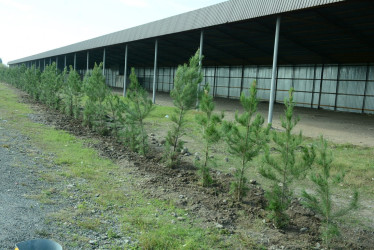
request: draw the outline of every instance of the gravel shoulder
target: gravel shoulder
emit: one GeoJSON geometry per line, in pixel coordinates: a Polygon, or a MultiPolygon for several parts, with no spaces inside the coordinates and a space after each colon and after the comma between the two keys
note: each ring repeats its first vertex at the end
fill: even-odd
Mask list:
{"type": "Polygon", "coordinates": [[[0,209],[0,243],[1,249],[13,249],[17,242],[40,237],[42,235],[51,231],[50,225],[46,224],[45,220],[45,215],[54,211],[55,206],[46,205],[28,197],[35,195],[47,185],[38,178],[37,171],[45,167],[39,160],[40,151],[33,150],[26,137],[14,131],[2,127],[0,130],[0,197],[1,204],[0,209]]]}

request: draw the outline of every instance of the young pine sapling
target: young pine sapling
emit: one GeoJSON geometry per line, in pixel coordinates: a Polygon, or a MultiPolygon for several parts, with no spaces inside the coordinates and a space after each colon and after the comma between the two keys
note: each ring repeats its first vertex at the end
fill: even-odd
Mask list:
{"type": "Polygon", "coordinates": [[[237,201],[241,201],[248,191],[247,180],[245,176],[245,172],[249,164],[260,152],[264,147],[268,140],[269,127],[263,128],[264,119],[260,114],[254,115],[257,111],[257,106],[258,102],[256,96],[257,93],[255,81],[250,89],[250,93],[249,98],[245,96],[244,92],[241,92],[240,101],[245,111],[240,115],[236,111],[235,118],[236,123],[230,122],[223,122],[223,128],[226,135],[226,140],[230,153],[240,158],[241,164],[237,168],[235,174],[235,180],[231,185],[231,191],[237,201]]]}
{"type": "Polygon", "coordinates": [[[126,105],[123,99],[122,99],[117,95],[113,93],[109,92],[109,94],[106,99],[106,103],[111,119],[110,125],[109,125],[113,135],[118,139],[119,139],[119,132],[121,128],[124,128],[125,124],[125,111],[126,105]]]}
{"type": "Polygon", "coordinates": [[[215,106],[213,101],[213,97],[209,93],[209,85],[206,85],[202,94],[201,99],[199,104],[200,106],[201,113],[196,114],[197,123],[201,125],[203,138],[205,142],[204,157],[202,161],[196,160],[195,164],[199,168],[199,172],[201,176],[202,180],[202,185],[207,186],[211,185],[212,179],[209,171],[211,167],[217,165],[214,159],[210,157],[209,152],[212,145],[218,142],[221,138],[221,133],[219,129],[218,130],[218,125],[223,117],[223,114],[219,116],[213,113],[215,106]]]}
{"type": "Polygon", "coordinates": [[[178,155],[183,147],[183,143],[180,139],[184,134],[186,125],[185,116],[188,111],[196,107],[196,97],[198,93],[198,85],[202,80],[203,77],[201,71],[199,63],[199,49],[192,58],[190,58],[189,65],[186,64],[178,66],[174,81],[174,88],[171,90],[170,95],[176,108],[174,112],[171,116],[171,120],[174,124],[171,130],[167,134],[165,146],[165,157],[167,166],[172,168],[176,166],[178,162],[178,155]]]}
{"type": "Polygon", "coordinates": [[[61,100],[60,94],[61,88],[63,84],[63,80],[64,76],[63,75],[58,73],[56,67],[56,63],[54,62],[50,65],[46,66],[45,70],[42,72],[41,77],[41,87],[40,100],[47,105],[56,109],[59,109],[61,100]]]}
{"type": "Polygon", "coordinates": [[[265,197],[269,200],[268,208],[271,212],[270,217],[272,219],[275,226],[281,228],[288,225],[288,217],[285,212],[289,207],[292,197],[292,190],[290,189],[290,185],[296,178],[301,176],[306,170],[310,168],[314,160],[315,156],[314,148],[302,147],[303,140],[301,132],[297,135],[292,134],[293,129],[300,119],[294,116],[293,88],[289,92],[289,99],[285,98],[284,102],[286,108],[284,117],[281,117],[281,124],[285,131],[281,133],[274,132],[271,134],[272,140],[275,144],[274,150],[278,153],[272,157],[267,147],[265,151],[265,166],[262,166],[259,173],[273,183],[270,191],[266,192],[265,197]],[[302,159],[299,159],[297,152],[301,148],[303,152],[302,159]]]}
{"type": "Polygon", "coordinates": [[[40,87],[41,81],[40,83],[41,74],[40,70],[34,66],[30,69],[27,69],[24,75],[25,77],[25,85],[24,87],[27,92],[31,95],[33,99],[37,101],[39,100],[40,92],[40,87]]]}
{"type": "Polygon", "coordinates": [[[130,81],[131,83],[127,95],[128,102],[125,107],[126,115],[126,121],[125,136],[129,142],[131,149],[144,155],[148,152],[148,137],[146,132],[144,128],[144,120],[149,114],[153,108],[152,101],[148,98],[148,94],[146,90],[140,86],[134,68],[131,68],[130,81]]]}
{"type": "Polygon", "coordinates": [[[82,96],[82,88],[83,84],[81,80],[80,75],[74,70],[72,66],[70,66],[70,69],[65,83],[62,88],[62,97],[64,106],[64,110],[67,114],[76,118],[79,118],[80,114],[80,107],[82,96]]]}
{"type": "Polygon", "coordinates": [[[317,155],[316,162],[320,168],[318,173],[311,173],[311,179],[316,187],[316,194],[311,194],[303,190],[302,195],[305,200],[303,204],[318,214],[322,216],[323,220],[322,230],[322,238],[327,248],[330,248],[331,239],[339,235],[339,230],[337,225],[335,219],[345,215],[352,210],[357,208],[358,204],[358,192],[354,191],[351,199],[349,205],[345,208],[335,211],[334,212],[331,190],[333,186],[342,181],[341,175],[333,176],[331,175],[331,171],[333,158],[330,150],[328,150],[327,141],[321,136],[319,144],[317,148],[317,155]]]}
{"type": "Polygon", "coordinates": [[[99,66],[95,63],[94,69],[92,71],[91,75],[86,75],[84,79],[84,92],[87,97],[84,107],[83,118],[83,124],[93,128],[102,134],[107,134],[106,117],[107,111],[105,103],[106,98],[109,94],[109,90],[105,82],[105,78],[102,74],[102,62],[99,66]]]}

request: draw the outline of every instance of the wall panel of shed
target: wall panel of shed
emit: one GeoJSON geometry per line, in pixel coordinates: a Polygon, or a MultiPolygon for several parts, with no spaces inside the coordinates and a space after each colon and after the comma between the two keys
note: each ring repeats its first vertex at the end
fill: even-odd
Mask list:
{"type": "MultiPolygon", "coordinates": [[[[291,65],[278,67],[276,83],[276,102],[283,103],[284,99],[288,97],[288,92],[291,87],[294,88],[294,99],[296,106],[312,108],[317,108],[347,112],[366,113],[374,113],[374,65],[367,66],[367,65],[291,65]]],[[[242,90],[247,95],[252,82],[257,81],[257,98],[261,101],[269,101],[272,66],[264,65],[249,65],[247,66],[212,66],[203,68],[204,79],[201,85],[210,84],[210,92],[213,96],[234,99],[239,99],[242,90]]],[[[173,83],[177,67],[165,67],[158,69],[157,76],[157,91],[164,92],[169,92],[173,87],[173,83]]],[[[153,68],[136,68],[136,73],[142,86],[151,92],[153,83],[153,68]]],[[[119,71],[106,70],[106,76],[108,84],[112,86],[113,78],[119,71]]],[[[116,83],[114,87],[123,87],[123,76],[120,84],[116,83]]]]}

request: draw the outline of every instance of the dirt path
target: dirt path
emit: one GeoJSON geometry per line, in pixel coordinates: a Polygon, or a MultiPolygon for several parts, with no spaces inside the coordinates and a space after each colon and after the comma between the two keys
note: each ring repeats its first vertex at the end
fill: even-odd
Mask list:
{"type": "MultiPolygon", "coordinates": [[[[341,144],[346,143],[350,143],[356,145],[374,147],[374,115],[365,115],[353,113],[337,112],[297,107],[295,110],[296,115],[300,116],[300,121],[295,129],[295,133],[301,130],[304,136],[316,138],[323,134],[325,138],[332,142],[341,144]]],[[[225,115],[226,119],[234,119],[235,111],[237,110],[241,111],[242,109],[238,100],[232,100],[220,98],[215,99],[217,111],[225,111],[225,115]]],[[[283,113],[284,107],[282,104],[275,104],[274,108],[273,123],[273,127],[276,129],[281,129],[280,117],[283,113]]],[[[173,106],[172,101],[168,93],[157,93],[156,98],[156,105],[173,106]]],[[[267,122],[268,108],[268,103],[260,103],[258,109],[267,122]]]]}

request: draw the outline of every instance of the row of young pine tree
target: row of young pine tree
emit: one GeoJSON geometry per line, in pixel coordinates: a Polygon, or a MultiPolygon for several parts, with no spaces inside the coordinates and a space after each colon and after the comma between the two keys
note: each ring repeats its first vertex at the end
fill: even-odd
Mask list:
{"type": "Polygon", "coordinates": [[[84,125],[103,135],[112,133],[120,139],[124,141],[132,150],[145,154],[148,146],[143,123],[144,118],[148,115],[152,108],[152,102],[147,98],[148,94],[139,84],[133,68],[130,77],[131,84],[126,99],[121,98],[113,93],[105,83],[105,79],[102,73],[102,64],[98,65],[96,63],[91,73],[86,75],[82,81],[80,75],[70,66],[69,71],[66,67],[61,73],[56,68],[56,64],[52,63],[51,65],[47,65],[43,73],[36,67],[26,68],[25,66],[10,68],[1,67],[0,72],[0,80],[11,84],[27,92],[34,99],[50,107],[61,111],[68,115],[81,120],[84,125]]]}
{"type": "MultiPolygon", "coordinates": [[[[289,220],[286,211],[289,207],[293,196],[292,183],[297,179],[305,179],[308,174],[315,185],[315,193],[302,192],[303,204],[323,217],[323,222],[321,231],[323,239],[328,248],[331,239],[340,233],[335,219],[346,214],[351,210],[357,208],[358,194],[355,190],[348,207],[341,209],[334,208],[331,191],[333,185],[342,180],[341,176],[330,175],[333,158],[325,140],[321,137],[319,143],[306,146],[301,133],[297,135],[291,132],[299,120],[294,115],[293,89],[289,93],[289,97],[285,99],[285,112],[280,121],[285,132],[276,132],[264,125],[264,119],[257,111],[258,102],[255,82],[248,93],[241,93],[240,100],[244,112],[235,114],[235,120],[230,122],[223,120],[223,114],[219,115],[213,111],[215,107],[208,84],[199,92],[199,86],[203,78],[198,50],[188,63],[178,67],[174,81],[174,87],[170,92],[175,108],[174,112],[170,117],[173,127],[167,132],[164,154],[165,164],[173,169],[179,165],[180,153],[183,148],[183,137],[186,132],[186,115],[189,111],[198,107],[200,111],[196,116],[196,121],[201,127],[201,132],[204,143],[203,158],[194,162],[200,173],[202,186],[210,186],[213,181],[209,170],[218,164],[210,155],[211,147],[223,139],[226,143],[229,153],[240,159],[240,165],[236,166],[234,178],[230,189],[235,200],[241,201],[249,189],[246,176],[246,171],[255,157],[263,155],[263,164],[258,169],[260,174],[272,183],[271,188],[265,193],[268,203],[269,217],[277,228],[287,227],[289,220]],[[272,144],[272,153],[268,148],[272,144]]],[[[96,65],[91,73],[86,75],[82,81],[80,75],[71,67],[61,72],[57,72],[55,63],[51,63],[42,73],[35,67],[0,68],[0,80],[6,82],[26,91],[36,100],[81,120],[83,124],[104,135],[111,133],[132,150],[146,156],[149,148],[148,138],[144,125],[144,120],[153,109],[152,102],[148,97],[147,91],[140,85],[133,68],[130,75],[130,84],[126,98],[120,98],[109,89],[102,74],[102,65],[96,65]]]]}

